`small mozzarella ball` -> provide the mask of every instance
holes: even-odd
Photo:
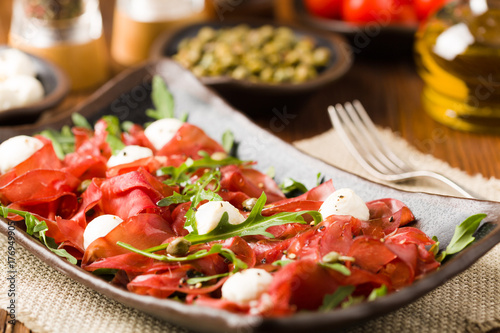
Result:
[[[5,98],[0,99],[0,111],[17,107],[19,107],[31,104],[40,100],[44,97],[44,90],[42,84],[38,80],[33,77],[24,75],[16,75],[8,78],[0,83],[0,96],[4,96]]]
[[[92,220],[87,226],[84,231],[83,237],[84,239],[84,248],[87,249],[89,245],[97,239],[105,236],[116,227],[124,221],[120,217],[113,215],[101,215]]]
[[[119,151],[116,155],[112,155],[109,159],[107,163],[107,167],[113,167],[118,165],[130,163],[135,161],[141,159],[153,156],[153,151],[148,148],[135,145],[130,145]]]
[[[0,80],[3,80],[9,77],[20,75],[24,75],[34,77],[36,76],[35,66],[31,58],[26,54],[16,49],[6,49],[1,51],[0,52]]]
[[[144,134],[157,150],[159,150],[167,143],[173,138],[178,130],[183,124],[180,120],[172,118],[164,118],[156,121],[152,123],[145,129]]]
[[[226,300],[241,304],[247,304],[254,300],[258,299],[268,288],[272,282],[273,278],[272,275],[263,269],[251,268],[237,273],[229,277],[222,287],[222,298],[226,299]]]
[[[361,220],[368,221],[370,216],[369,210],[364,201],[352,190],[347,188],[338,190],[333,193],[324,201],[319,210],[324,220],[329,216],[334,215],[349,215]]]
[[[9,139],[0,144],[0,174],[5,173],[26,160],[30,157],[44,145],[43,142],[36,138],[24,135],[20,135]]]
[[[239,210],[230,203],[225,201],[209,201],[198,208],[195,217],[197,225],[198,235],[206,234],[215,229],[219,223],[224,213],[227,212],[228,216],[228,223],[235,225],[241,223],[245,221],[245,217],[241,214]]]

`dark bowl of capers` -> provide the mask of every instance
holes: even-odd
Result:
[[[193,24],[163,34],[155,42],[151,51],[151,57],[155,59],[166,57],[172,58],[188,69],[206,85],[210,87],[236,107],[248,113],[254,113],[269,110],[282,100],[301,99],[322,87],[338,79],[347,72],[352,63],[351,49],[347,41],[340,35],[331,33],[320,35],[299,28],[258,21],[246,22],[239,21],[225,22],[218,21]]]

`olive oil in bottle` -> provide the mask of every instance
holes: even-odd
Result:
[[[423,106],[432,118],[455,129],[478,132],[500,133],[500,0],[471,0],[466,2],[451,3],[440,11],[418,30],[415,47],[416,59],[419,74],[424,82],[422,97]]]

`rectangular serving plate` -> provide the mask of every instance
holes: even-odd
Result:
[[[232,130],[239,144],[238,155],[241,159],[258,161],[257,169],[264,170],[271,166],[275,167],[278,183],[287,176],[301,181],[309,188],[315,185],[317,172],[321,172],[327,179],[332,179],[336,188],[351,188],[366,201],[388,197],[399,199],[409,206],[417,219],[414,225],[429,235],[438,237],[444,249],[452,237],[455,226],[471,215],[479,213],[488,213],[474,244],[453,258],[437,271],[401,290],[381,298],[344,309],[327,312],[305,312],[282,318],[264,318],[257,316],[245,316],[211,308],[184,304],[175,301],[134,294],[111,284],[56,256],[37,241],[21,230],[16,231],[16,241],[44,262],[77,281],[127,306],[133,307],[159,318],[190,329],[205,332],[305,332],[326,330],[334,327],[338,329],[388,313],[409,303],[431,291],[470,266],[500,241],[500,203],[403,191],[375,183],[326,164],[303,153],[252,123],[246,116],[233,109],[208,88],[204,86],[189,72],[170,60],[165,59],[148,63],[140,67],[123,73],[105,85],[82,105],[45,123],[28,126],[4,128],[0,131],[0,142],[11,136],[22,134],[32,134],[46,128],[60,129],[64,124],[71,125],[70,114],[76,111],[93,122],[105,114],[113,114],[122,120],[129,120],[139,123],[147,121],[144,111],[152,105],[150,97],[152,76],[159,75],[163,77],[174,96],[177,114],[189,111],[189,122],[201,127],[214,139],[218,140],[227,129]],[[7,234],[7,221],[0,218],[0,232]]]

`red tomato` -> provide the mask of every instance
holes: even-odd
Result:
[[[308,11],[314,15],[327,18],[331,18],[335,19],[340,18],[341,11],[343,0],[304,0],[304,3]]]
[[[419,20],[421,21],[426,19],[435,12],[445,5],[445,4],[450,1],[444,0],[415,0],[414,2],[414,6],[416,14]]]
[[[416,22],[416,16],[412,7],[409,3],[404,2],[400,0],[345,0],[342,9],[342,16],[345,21],[357,23],[377,22],[382,25],[386,25],[394,22],[405,23]]]

